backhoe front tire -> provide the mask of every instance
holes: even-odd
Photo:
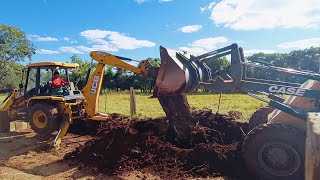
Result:
[[[268,115],[275,109],[271,107],[263,107],[254,112],[252,116],[250,117],[249,124],[249,129],[251,130],[256,127],[260,125],[268,122]]]
[[[263,124],[251,130],[245,139],[243,145],[243,152],[244,160],[249,171],[259,179],[276,180],[303,180],[304,178],[305,143],[306,135],[305,131],[288,124],[282,123],[269,123],[267,124]]]
[[[41,136],[46,137],[50,135],[54,131],[58,130],[60,122],[58,120],[58,112],[57,108],[44,104],[37,104],[32,107],[32,108],[29,115],[29,120],[31,128],[38,134]]]
[[[10,131],[10,118],[7,112],[3,111],[0,111],[0,133],[6,133]]]

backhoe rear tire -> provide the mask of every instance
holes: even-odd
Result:
[[[251,130],[256,127],[262,124],[267,123],[268,123],[268,115],[275,109],[271,107],[263,107],[254,112],[252,116],[250,117],[249,124],[249,129]]]
[[[10,131],[10,118],[7,112],[3,111],[0,111],[0,133],[6,133]]]
[[[244,160],[249,171],[259,179],[274,180],[303,180],[304,176],[305,143],[306,135],[304,130],[285,123],[269,123],[258,126],[249,132],[244,141],[243,146],[243,152]]]
[[[47,137],[48,136],[53,132],[57,130],[58,130],[60,123],[58,120],[58,112],[57,108],[44,104],[37,104],[32,107],[32,108],[29,115],[29,120],[31,128],[38,134],[43,137]]]

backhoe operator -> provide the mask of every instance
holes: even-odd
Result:
[[[59,72],[57,71],[55,71],[54,74],[54,76],[52,80],[52,87],[53,87],[52,91],[53,93],[62,94],[65,88],[66,91],[67,89],[66,87],[62,87],[68,85],[69,83],[63,80],[60,76]]]

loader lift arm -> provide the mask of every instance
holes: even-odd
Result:
[[[136,61],[129,58],[122,57],[113,55],[105,52],[99,51],[90,51],[90,57],[94,60],[98,62],[98,63],[92,75],[90,75],[86,84],[81,91],[85,99],[84,106],[84,110],[82,119],[85,119],[97,121],[104,121],[111,120],[112,116],[105,114],[99,113],[98,110],[99,97],[103,80],[105,70],[105,66],[108,65],[112,66],[131,71],[132,72],[144,76],[152,76],[153,73],[148,71],[146,67],[149,63],[147,60],[141,61],[141,67],[136,67],[123,61]],[[72,122],[72,109],[67,107],[64,111],[65,117],[60,126],[60,128],[56,137],[53,144],[55,147],[59,146],[69,127]],[[87,73],[90,74],[90,72]]]
[[[271,64],[257,61],[248,61],[244,56],[243,49],[236,44],[231,45],[197,56],[184,51],[179,51],[160,47],[161,65],[159,71],[153,96],[160,98],[194,92],[200,87],[210,90],[227,91],[231,92],[236,91],[246,92],[251,96],[267,103],[270,106],[256,111],[256,116],[252,116],[249,121],[249,132],[245,137],[242,146],[243,159],[250,173],[260,179],[303,179],[304,175],[305,144],[307,112],[319,112],[320,108],[320,74],[309,71],[299,71],[281,67],[277,67]],[[249,73],[252,67],[256,70],[265,70],[269,73],[280,73],[283,75],[301,77],[308,80],[301,84],[295,81],[279,80],[273,80],[276,78],[260,77]],[[219,71],[212,71],[210,67],[206,67],[205,61],[214,61],[227,55],[231,55],[230,74],[220,74]],[[185,127],[181,128],[178,125],[180,131],[184,132],[183,137],[187,138],[191,131]],[[286,99],[279,97],[278,94],[289,95]],[[269,98],[261,97],[257,93],[262,93]],[[183,118],[184,113],[179,114]],[[251,120],[254,124],[250,125]]]
[[[273,66],[267,63],[263,63],[255,61],[247,61],[244,56],[243,49],[236,44],[234,44],[209,52],[199,56],[194,56],[190,53],[168,49],[163,47],[160,48],[161,60],[162,65],[159,70],[159,75],[157,79],[153,97],[170,96],[182,93],[190,93],[194,92],[200,87],[209,90],[228,91],[226,92],[238,91],[249,92],[251,93],[247,94],[256,98],[259,97],[251,92],[264,92],[271,100],[257,98],[264,101],[270,106],[299,118],[305,119],[307,112],[303,111],[290,109],[287,105],[283,104],[283,100],[279,99],[275,94],[293,95],[295,96],[309,98],[320,99],[320,90],[316,89],[302,88],[301,84],[293,82],[278,81],[252,77],[247,77],[247,69],[251,67],[259,69],[264,69],[271,72],[306,78],[316,81],[320,81],[320,74],[308,71],[299,71],[291,69]],[[231,68],[230,73],[220,77],[219,73],[212,72],[210,68],[202,68],[206,66],[205,61],[212,61],[227,55],[231,55]],[[172,72],[175,72],[176,81],[172,83]],[[169,63],[171,67],[164,66]]]

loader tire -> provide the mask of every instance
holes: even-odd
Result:
[[[254,112],[252,116],[250,117],[249,124],[249,130],[251,130],[256,127],[260,125],[268,122],[268,115],[275,109],[271,107],[263,107]]]
[[[37,104],[32,107],[32,108],[29,115],[29,120],[31,128],[38,134],[43,137],[47,137],[48,136],[53,132],[57,130],[58,130],[60,122],[58,120],[58,112],[57,108],[44,104]]]
[[[10,119],[8,113],[4,111],[0,111],[0,133],[6,133],[10,131]]]
[[[244,141],[243,146],[243,154],[244,160],[249,171],[250,172],[259,179],[274,180],[303,180],[304,178],[305,144],[306,134],[304,130],[294,127],[291,125],[283,123],[269,123],[258,126],[249,132]]]

